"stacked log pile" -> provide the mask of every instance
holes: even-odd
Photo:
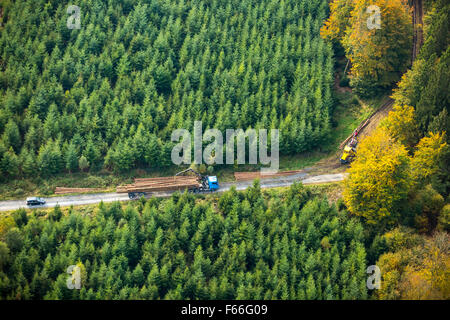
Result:
[[[293,175],[302,172],[302,170],[294,170],[292,171],[287,171],[279,172],[272,174],[261,174],[261,172],[235,172],[234,175],[236,181],[241,181],[259,179],[274,178]]]
[[[140,192],[152,192],[171,191],[182,190],[191,188],[195,188],[199,186],[199,182],[197,177],[191,176],[173,176],[171,177],[149,178],[141,178],[135,179],[134,183],[132,184],[117,187],[116,191],[119,193]]]

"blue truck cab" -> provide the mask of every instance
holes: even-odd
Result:
[[[215,191],[219,189],[219,186],[218,181],[216,176],[208,176],[207,180],[208,182],[209,189],[211,192]]]

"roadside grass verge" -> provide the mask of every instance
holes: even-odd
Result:
[[[304,187],[310,190],[313,195],[322,196],[326,196],[330,204],[335,203],[342,198],[342,182],[333,182],[331,183],[304,185]],[[100,203],[92,204],[60,207],[62,214],[66,216],[73,212],[85,216],[94,216],[99,209]],[[42,218],[46,218],[55,210],[55,207],[50,208],[26,208],[0,212],[0,219],[9,216],[19,210],[25,210],[29,216],[33,215]],[[137,207],[144,206],[147,201],[155,201],[158,203],[168,198],[164,197],[154,198],[142,199],[132,201],[120,202],[122,208],[126,208],[128,206]],[[196,198],[196,202],[212,202],[216,205],[222,193],[215,193],[211,194],[203,194],[195,195]],[[291,187],[278,187],[274,188],[263,188],[261,191],[265,198],[269,199],[273,196],[287,191]],[[105,207],[112,204],[112,203],[104,203]],[[238,191],[239,193],[246,191]]]

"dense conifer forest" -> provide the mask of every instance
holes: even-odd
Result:
[[[212,1],[151,0],[135,3],[128,1],[100,1],[80,2],[80,29],[68,29],[67,1],[5,1],[0,38],[0,158],[6,158],[1,168],[1,179],[50,175],[62,172],[106,168],[123,171],[136,167],[162,167],[170,165],[171,133],[174,129],[185,128],[192,131],[194,121],[203,121],[203,127],[221,129],[276,128],[281,130],[280,150],[282,154],[293,154],[312,149],[324,141],[329,132],[332,98],[331,89],[333,69],[332,47],[319,37],[319,30],[327,14],[327,1],[308,0],[294,1],[216,0]]]
[[[71,208],[65,215],[58,206],[46,215],[36,211],[30,216],[20,209],[1,224],[6,227],[5,242],[0,242],[0,297],[11,299],[234,299],[363,299],[367,297],[366,278],[366,256],[362,224],[324,198],[297,184],[285,191],[263,195],[257,181],[245,192],[228,191],[215,201],[200,201],[190,194],[177,194],[166,200],[153,199],[124,207],[120,203],[102,204],[89,213]],[[77,264],[81,267],[82,290],[68,290],[66,267]]]
[[[202,0],[82,1],[80,29],[67,29],[67,1],[2,1],[0,7],[0,182],[7,187],[15,181],[44,180],[55,175],[83,171],[107,171],[112,177],[138,167],[162,170],[170,165],[171,130],[192,127],[194,120],[202,120],[205,128],[280,128],[280,153],[293,154],[314,149],[329,138],[336,94],[332,89],[334,74],[341,75],[340,88],[359,104],[362,96],[392,97],[392,108],[378,125],[359,139],[355,159],[348,166],[332,167],[347,175],[343,183],[310,187],[297,183],[287,188],[262,190],[258,179],[244,191],[230,190],[218,195],[198,195],[177,192],[166,198],[149,197],[126,203],[118,202],[80,207],[61,207],[11,211],[0,213],[0,299],[393,299],[450,299],[450,204],[449,29],[450,4],[445,0],[424,1],[423,25],[412,24],[411,7],[423,1],[391,0],[260,0]],[[381,29],[365,29],[366,7],[374,2],[382,11]],[[373,290],[367,286],[367,266],[379,267],[381,287]],[[76,265],[80,271],[80,290],[68,289],[68,267]],[[423,44],[415,60],[409,58],[413,48],[413,32],[423,31]]]

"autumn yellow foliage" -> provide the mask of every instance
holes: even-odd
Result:
[[[329,3],[330,9],[330,16],[320,31],[321,36],[325,39],[336,40],[342,41],[346,30],[349,26],[349,21],[351,16],[351,12],[353,9],[355,4],[355,0],[334,0]]]
[[[388,130],[391,136],[397,141],[401,143],[409,148],[411,148],[417,143],[419,134],[417,123],[415,117],[415,112],[413,106],[403,105],[396,105],[393,107],[393,111],[390,111],[388,116],[386,119],[384,124]]]
[[[351,71],[352,85],[357,88],[387,87],[399,80],[401,75],[407,68],[410,62],[410,55],[412,44],[412,24],[409,7],[406,0],[332,0],[330,4],[330,16],[321,29],[321,36],[326,39],[338,40],[345,49],[347,58],[352,62]],[[375,17],[379,13],[379,25]],[[378,13],[372,9],[377,7]]]
[[[413,160],[411,164],[413,176],[416,181],[422,181],[430,177],[438,172],[440,167],[440,162],[443,156],[448,149],[445,137],[445,133],[436,133],[430,132],[428,136],[421,139],[417,146],[417,149],[414,155]]]
[[[412,40],[412,25],[407,2],[403,0],[360,0],[355,2],[355,6],[351,13],[350,25],[343,40],[343,45],[346,50],[347,56],[352,63],[351,73],[353,78],[364,80],[364,79],[376,82],[380,86],[390,86],[394,81],[398,81],[402,72],[405,71],[408,65]],[[367,25],[368,21],[373,13],[368,12],[367,8],[372,5],[376,5],[380,10],[380,28],[369,29]]]
[[[352,214],[364,217],[369,224],[384,223],[393,222],[399,211],[399,207],[402,201],[406,199],[410,187],[412,183],[410,175],[409,166],[410,158],[405,147],[393,139],[389,134],[385,128],[378,128],[372,135],[367,137],[361,141],[358,147],[358,155],[356,159],[349,170],[349,177],[344,183],[344,200],[348,209]]]
[[[377,263],[381,270],[382,279],[381,284],[381,288],[375,294],[378,299],[404,299],[413,300],[436,299],[450,299],[450,264],[449,245],[450,241],[448,233],[437,233],[431,238],[426,238],[420,243],[413,245],[407,245],[401,248],[394,249],[394,252],[389,252],[382,255],[379,259]],[[396,229],[388,234],[402,234],[402,231]],[[411,236],[409,233],[404,236]]]
[[[3,238],[9,230],[17,226],[12,216],[7,216],[5,217],[0,218],[0,239],[4,239]]]

